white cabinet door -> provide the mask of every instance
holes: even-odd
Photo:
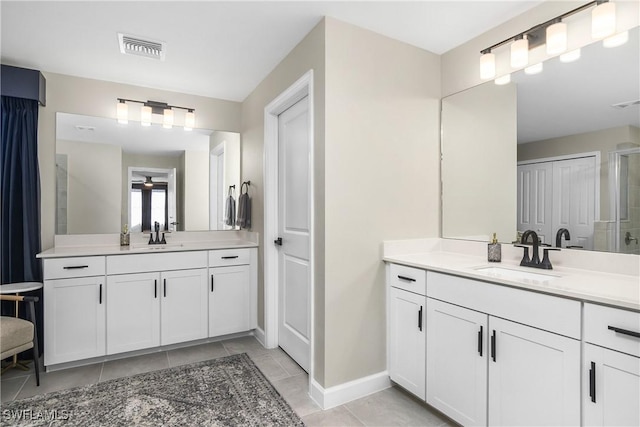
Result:
[[[247,264],[239,266],[211,268],[209,272],[209,337],[211,337],[250,330],[250,268]]]
[[[426,297],[391,287],[390,291],[389,322],[389,358],[389,366],[390,376],[392,380],[420,398],[425,400],[425,342],[426,333],[425,329],[424,308],[426,304]]]
[[[205,338],[207,337],[208,317],[207,268],[189,270],[169,271],[161,273],[161,290],[162,294],[161,303],[161,345],[165,345]]]
[[[106,299],[107,321],[107,354],[112,354],[152,347],[160,345],[160,273],[141,273],[110,276],[107,277]]]
[[[595,426],[640,426],[640,358],[590,344],[584,345],[583,393],[584,425]]]
[[[518,184],[517,197],[517,226],[519,231],[534,230],[542,241],[546,243],[552,243],[553,235],[552,224],[553,176],[551,163],[548,162],[544,163],[538,163],[518,165],[517,186]]]
[[[104,276],[90,277],[68,279],[46,280],[44,284],[45,348],[45,366],[105,355],[105,297]]]
[[[580,341],[494,317],[489,317],[490,334],[489,391],[488,419],[491,426],[509,426],[526,425],[547,426],[576,425],[580,424]]]
[[[426,308],[427,349],[426,366],[426,401],[462,425],[487,425],[487,348],[487,334],[488,315],[433,299],[428,298]]]

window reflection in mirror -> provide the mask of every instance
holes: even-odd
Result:
[[[521,71],[512,74],[513,97],[495,104],[504,92],[491,81],[445,98],[442,102],[442,237],[487,241],[492,232],[499,231],[499,241],[510,243],[525,229],[532,229],[544,237],[544,242],[554,246],[558,228],[569,228],[572,240],[562,242],[562,247],[640,254],[640,248],[633,240],[640,232],[640,164],[630,161],[640,156],[640,107],[637,102],[640,98],[640,33],[637,27],[629,32],[629,41],[624,45],[607,49],[599,41],[583,48],[581,58],[576,62],[562,63],[556,58],[545,61],[542,74],[526,75]],[[516,157],[510,165],[495,159],[512,154],[515,148]],[[511,112],[504,107],[517,102],[517,108]],[[631,243],[627,245],[624,238],[627,232],[631,233]],[[518,130],[514,135],[505,132],[514,127]],[[625,168],[625,155],[629,163]]]
[[[126,223],[133,232],[146,231],[152,228],[155,221],[161,222],[163,230],[174,231],[222,230],[233,228],[221,225],[219,207],[227,196],[229,186],[240,187],[240,138],[238,133],[197,129],[186,133],[182,128],[164,129],[160,126],[143,127],[132,121],[125,125],[120,124],[114,119],[85,116],[58,112],[56,116],[56,234],[85,234],[118,233]],[[141,187],[148,178],[155,184],[155,191],[145,192]]]

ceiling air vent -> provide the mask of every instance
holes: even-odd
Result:
[[[629,101],[615,104],[611,105],[614,108],[619,109],[623,109],[634,106],[639,106],[640,104],[640,100],[635,100],[633,101]]]
[[[166,43],[158,41],[150,40],[123,34],[122,33],[118,33],[120,52],[124,54],[134,55],[157,59],[164,61],[166,48]]]

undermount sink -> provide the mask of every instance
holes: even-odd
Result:
[[[169,250],[182,247],[184,245],[182,244],[158,244],[156,245],[136,245],[130,248],[134,251],[156,251]]]
[[[501,267],[489,266],[484,266],[482,267],[475,268],[475,271],[481,274],[491,277],[507,279],[525,280],[539,282],[546,282],[554,279],[560,276],[548,274],[544,274],[527,271],[513,269]]]

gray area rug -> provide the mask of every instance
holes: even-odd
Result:
[[[198,363],[112,380],[83,387],[49,393],[3,404],[0,420],[0,425],[39,426],[260,426],[303,426],[302,421],[268,381],[246,354],[240,354]]]

